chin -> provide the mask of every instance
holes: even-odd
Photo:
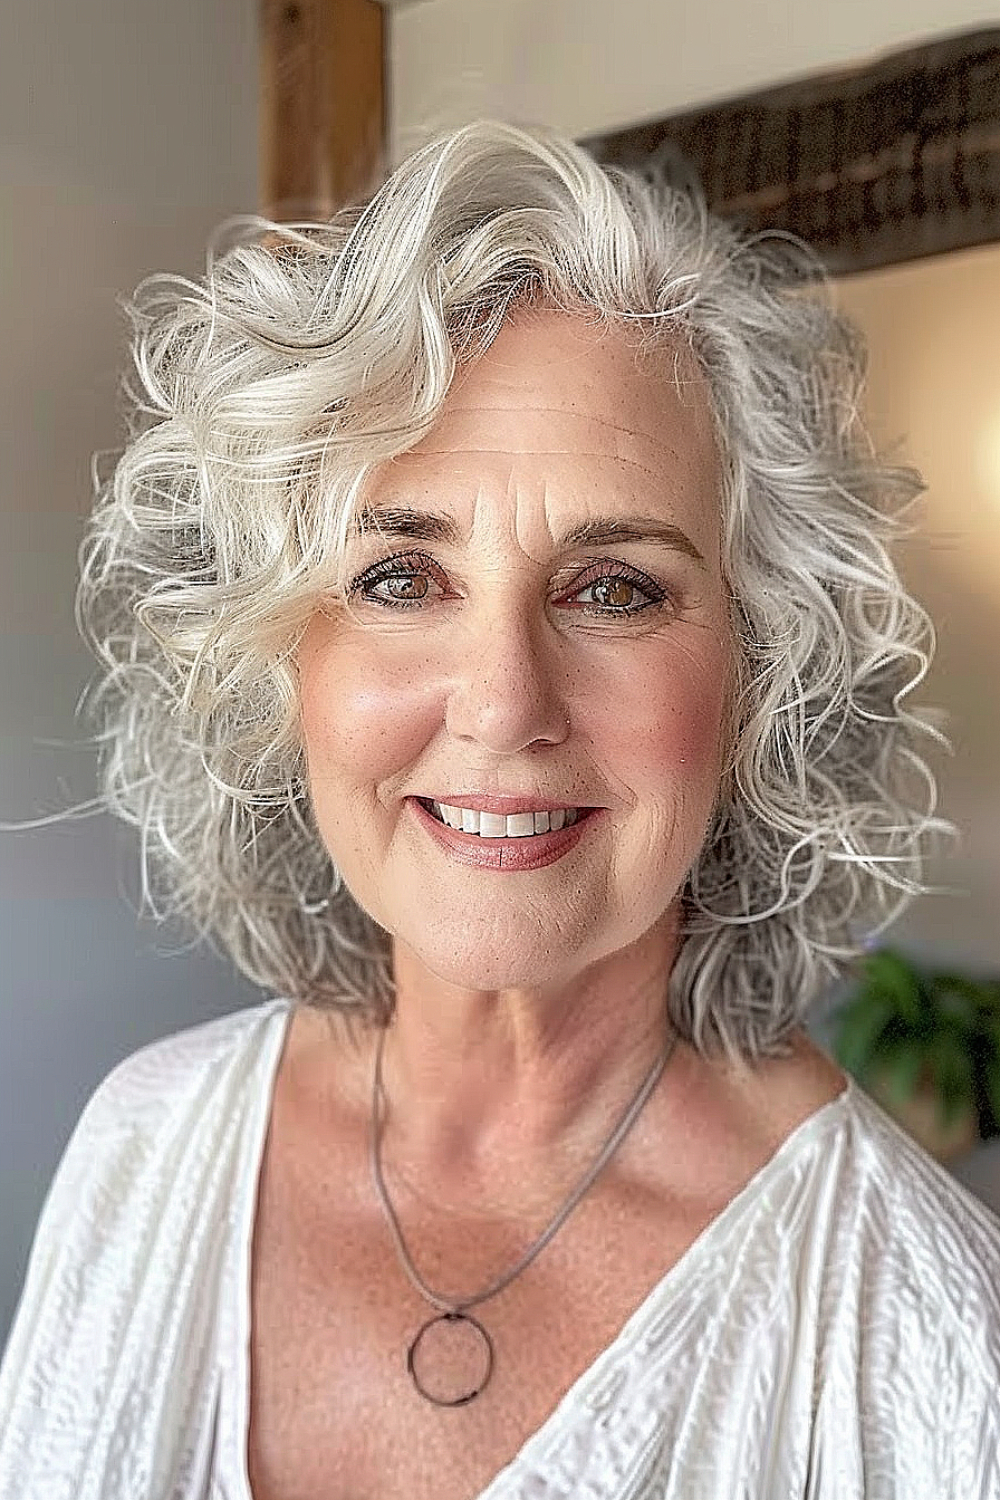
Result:
[[[556,963],[543,963],[525,953],[519,961],[512,961],[510,953],[462,955],[436,953],[426,950],[416,955],[426,969],[442,982],[461,989],[488,992],[518,989],[533,990],[568,978],[567,954],[561,953]]]
[[[523,932],[517,933],[518,923],[512,922],[507,935],[475,936],[467,927],[463,941],[456,942],[454,930],[442,930],[439,941],[424,926],[417,941],[410,941],[398,932],[395,941],[406,963],[415,964],[441,983],[463,990],[490,992],[515,989],[533,990],[565,981],[591,961],[591,957],[577,951],[563,933],[552,938],[536,930],[533,940],[526,941]]]

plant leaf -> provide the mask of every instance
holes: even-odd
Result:
[[[941,1096],[943,1124],[949,1125],[971,1104],[975,1105],[975,1090],[972,1057],[956,1034],[943,1032],[936,1040],[933,1051],[929,1056],[929,1062]]]
[[[917,1038],[906,1038],[897,1042],[891,1054],[886,1055],[884,1064],[886,1080],[892,1097],[901,1104],[913,1097],[927,1057],[927,1047]]]
[[[1000,1122],[1000,1055],[992,1058],[985,1069],[984,1084],[992,1112],[996,1121]]]
[[[881,992],[891,1003],[894,1011],[912,1025],[919,1026],[922,1018],[923,1006],[920,979],[912,965],[898,953],[889,949],[881,949],[867,956],[864,967],[869,989]]]
[[[979,1028],[980,1034],[986,1041],[988,1045],[988,1051],[1000,1061],[1000,1016],[988,1015],[981,1019]]]
[[[864,993],[843,1007],[835,1018],[835,1026],[832,1043],[834,1055],[843,1068],[860,1078],[865,1074],[873,1055],[875,1042],[893,1015],[893,1006],[885,995]]]

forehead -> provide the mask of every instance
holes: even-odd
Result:
[[[450,451],[505,451],[540,455],[564,450],[654,467],[677,462],[694,465],[714,460],[714,445],[706,388],[691,356],[676,344],[641,353],[635,340],[619,327],[595,327],[583,318],[551,310],[522,311],[507,322],[484,356],[458,372],[434,429],[411,452],[417,457]]]
[[[707,389],[690,353],[678,344],[640,353],[635,339],[617,327],[596,327],[583,318],[552,310],[521,311],[506,323],[486,353],[457,373],[435,426],[416,446],[376,471],[367,490],[368,507],[393,504],[401,491],[455,510],[465,496],[479,514],[486,499],[509,501],[517,512],[516,526],[527,536],[536,500],[545,513],[545,525],[592,511],[651,511],[698,531],[708,553],[717,547],[717,457]]]

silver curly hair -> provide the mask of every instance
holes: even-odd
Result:
[[[930,662],[932,626],[903,587],[886,549],[921,482],[912,470],[879,462],[858,417],[864,354],[859,336],[836,311],[815,256],[788,235],[747,235],[708,214],[697,193],[646,172],[603,168],[573,142],[546,131],[480,121],[443,136],[407,158],[370,199],[320,224],[230,220],[210,250],[204,278],[148,277],[127,304],[132,330],[127,442],[97,491],[81,554],[77,624],[101,665],[85,696],[101,742],[100,793],[106,807],[140,831],[143,907],[206,938],[254,982],[298,1001],[386,1021],[394,1004],[392,937],[353,900],[320,837],[309,799],[294,652],[324,590],[343,590],[347,542],[366,481],[375,466],[411,448],[433,426],[457,367],[484,352],[512,310],[531,301],[633,330],[643,344],[690,349],[707,382],[720,455],[723,558],[738,659],[728,760],[714,820],[681,895],[682,946],[664,989],[672,1025],[705,1056],[722,1049],[733,1060],[788,1053],[788,1035],[842,966],[921,889],[921,851],[934,826],[934,780],[918,748],[935,730],[906,703]]]

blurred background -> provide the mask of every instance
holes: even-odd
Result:
[[[0,13],[0,300],[3,472],[0,488],[0,821],[36,819],[94,795],[94,758],[73,715],[91,666],[72,623],[77,548],[91,497],[90,456],[119,444],[119,382],[126,335],[115,298],[157,269],[198,275],[208,234],[227,215],[291,204],[301,187],[280,184],[301,162],[281,143],[303,129],[299,100],[280,85],[281,29],[301,26],[303,6],[238,0],[90,0],[82,7],[51,0],[7,0]],[[903,570],[939,628],[939,654],[923,697],[948,711],[955,754],[940,763],[943,812],[962,827],[963,847],[931,877],[964,893],[922,898],[891,938],[918,959],[987,976],[1000,974],[1000,782],[996,747],[1000,640],[1000,249],[988,244],[844,277],[837,292],[871,339],[870,419],[879,441],[921,468],[929,484],[917,534],[904,548]],[[343,158],[356,175],[397,160],[434,130],[486,112],[589,136],[787,81],[856,66],[889,50],[997,22],[993,0],[849,0],[824,8],[771,0],[600,0],[415,0],[379,8],[370,0],[330,0],[328,24],[349,26],[360,5],[378,14],[383,96],[367,106],[385,127],[381,142],[360,133]],[[13,1313],[38,1212],[58,1157],[86,1099],[111,1066],[146,1041],[264,997],[215,956],[136,918],[135,850],[129,836],[99,816],[0,837],[0,1343]],[[328,172],[322,186],[332,208],[347,184]],[[995,1189],[981,1171],[973,1185],[986,1196]]]

